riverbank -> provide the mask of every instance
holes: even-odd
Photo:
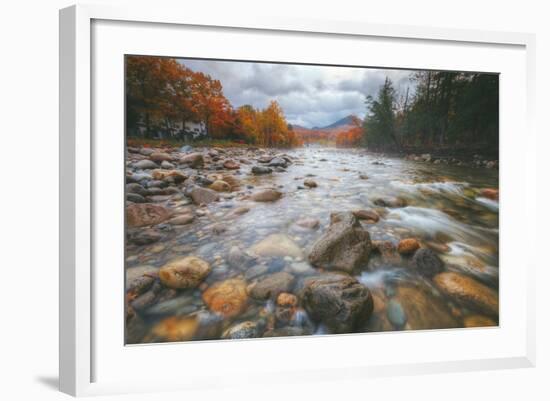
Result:
[[[127,311],[126,340],[130,343],[382,331],[427,329],[492,325],[498,324],[498,172],[494,170],[416,162],[369,153],[362,149],[299,148],[285,151],[247,147],[233,148],[128,147],[126,185],[126,255]]]

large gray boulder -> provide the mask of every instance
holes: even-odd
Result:
[[[306,279],[304,285],[301,296],[301,303],[313,321],[324,324],[332,333],[346,333],[359,331],[366,325],[373,311],[373,299],[369,289],[360,283],[353,277],[342,274],[329,273]]]
[[[361,225],[356,217],[351,213],[332,213],[330,225],[327,231],[317,241],[313,246],[309,255],[309,260],[312,265],[329,270],[338,270],[350,273],[367,263],[372,247],[369,233]]]

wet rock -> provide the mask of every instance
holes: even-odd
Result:
[[[151,288],[156,279],[153,275],[144,274],[137,277],[133,278],[127,286],[126,290],[128,295],[130,299],[134,299],[138,296],[144,293]]]
[[[233,210],[232,210],[231,214],[236,215],[242,215],[249,212],[250,210],[250,208],[248,207],[239,207]]]
[[[200,153],[191,153],[181,157],[180,162],[181,164],[185,164],[189,165],[189,167],[196,169],[204,166],[204,159],[202,154]]]
[[[175,168],[175,165],[171,163],[170,162],[165,160],[161,162],[161,168],[163,169],[167,169],[171,170]]]
[[[277,273],[271,274],[261,278],[259,281],[251,285],[248,290],[251,297],[256,299],[263,300],[272,298],[273,299],[277,297],[280,293],[292,291],[295,279],[294,276],[286,272],[279,272]]]
[[[141,148],[139,152],[141,155],[148,156],[155,152],[155,150],[150,148]]]
[[[306,279],[301,298],[302,304],[312,319],[327,326],[332,333],[349,333],[360,329],[366,324],[373,310],[373,299],[369,290],[352,277],[339,274],[325,274],[320,276]]]
[[[483,197],[498,201],[499,197],[499,190],[497,189],[485,188],[480,191],[480,195]]]
[[[257,265],[248,269],[245,273],[245,279],[247,280],[251,280],[266,274],[270,271],[269,270],[268,266],[264,265]]]
[[[169,224],[176,225],[185,225],[190,223],[194,221],[194,216],[190,214],[183,214],[172,218],[168,221]]]
[[[229,184],[231,188],[230,187],[231,191],[235,191],[238,190],[241,184],[240,180],[233,175],[228,174],[224,174],[223,176],[222,174],[221,180]]]
[[[444,264],[437,254],[433,250],[426,248],[421,248],[416,251],[413,257],[412,262],[415,269],[422,275],[428,277],[432,277],[443,270]]]
[[[479,311],[492,317],[498,317],[499,311],[499,301],[497,292],[474,279],[458,273],[452,272],[446,272],[438,274],[433,278],[434,282],[440,291],[468,308]]]
[[[302,218],[298,220],[297,220],[295,224],[300,227],[313,230],[318,228],[320,224],[319,220],[314,218]]]
[[[159,167],[156,163],[150,160],[147,160],[145,159],[134,163],[133,167],[137,169],[155,169]]]
[[[280,192],[276,190],[271,189],[267,189],[253,194],[251,195],[250,199],[257,202],[272,202],[277,200],[281,198],[283,194]]]
[[[365,174],[361,174],[360,173],[359,178],[363,180],[367,180],[369,177]]]
[[[254,245],[250,248],[250,252],[259,256],[270,257],[281,257],[290,256],[296,258],[304,257],[302,251],[298,245],[289,237],[283,234],[272,234]]]
[[[231,190],[231,186],[226,182],[221,180],[217,180],[213,182],[209,187],[211,189],[218,192],[230,192]]]
[[[389,320],[396,328],[402,328],[406,324],[407,318],[403,309],[403,308],[399,302],[395,300],[392,300],[388,303],[386,311]]]
[[[293,307],[297,306],[298,302],[298,301],[297,297],[293,294],[289,293],[281,293],[277,296],[276,303],[279,306],[286,306]]]
[[[143,276],[143,275],[152,276],[158,275],[158,268],[154,266],[148,265],[140,265],[133,267],[127,268],[125,272],[126,278],[126,288],[129,290],[135,280],[136,280]]]
[[[403,286],[398,286],[395,291],[394,301],[399,303],[403,310],[406,317],[406,328],[413,330],[432,329],[453,328],[460,326],[445,303],[440,299],[434,296],[427,288]]]
[[[470,315],[464,318],[464,327],[470,328],[479,327],[491,327],[499,325],[492,319],[486,316],[480,315]]]
[[[404,207],[407,205],[405,200],[400,198],[394,198],[386,197],[384,198],[378,198],[374,199],[373,203],[378,206],[385,207],[390,207],[395,208]]]
[[[371,210],[355,210],[354,212],[353,210],[353,215],[360,220],[364,220],[368,223],[372,224],[378,222],[380,217],[379,216],[375,211]]]
[[[311,179],[308,179],[304,180],[304,186],[305,186],[309,188],[313,188],[317,187],[317,183],[313,180]]]
[[[309,260],[312,265],[330,270],[341,270],[347,272],[351,272],[366,264],[368,260],[371,250],[371,242],[369,233],[363,229],[355,216],[351,213],[332,213],[330,226],[326,232],[314,244],[309,255]]]
[[[186,257],[175,259],[162,266],[159,271],[159,277],[162,283],[169,288],[180,289],[195,288],[207,277],[211,270],[210,266],[206,261],[194,256],[186,256]]]
[[[203,294],[203,299],[211,311],[218,313],[227,318],[236,316],[240,314],[246,309],[248,301],[248,297],[246,289],[246,282],[240,279],[231,279],[216,283],[209,287]]]
[[[173,180],[174,183],[179,183],[184,181],[188,178],[185,174],[178,170],[163,170],[157,169],[152,172],[152,175],[153,179],[158,180],[160,181],[169,179]]]
[[[230,327],[223,333],[222,338],[225,339],[235,339],[256,338],[261,337],[264,331],[266,326],[265,321],[261,320],[259,321],[247,321],[236,324]]]
[[[144,245],[151,244],[158,241],[162,238],[162,234],[156,230],[149,229],[149,230],[142,231],[138,232],[131,236],[130,241],[137,245]]]
[[[373,241],[373,247],[378,251],[381,256],[384,263],[394,265],[398,265],[402,263],[402,259],[400,255],[397,251],[396,246],[390,241]]]
[[[269,155],[265,155],[258,158],[258,161],[261,163],[270,163],[273,158],[274,157]]]
[[[277,296],[275,312],[275,318],[278,326],[285,326],[289,324],[294,318],[296,313],[298,301],[296,296],[294,294],[286,293],[281,293]]]
[[[420,248],[420,244],[418,240],[414,238],[405,238],[407,239],[402,239],[399,243],[397,247],[397,250],[400,254],[405,255],[409,255],[414,253]]]
[[[162,206],[148,203],[139,203],[141,204],[134,203],[126,206],[126,221],[129,227],[138,227],[158,224],[168,220],[171,216],[171,212],[166,208]]]
[[[199,187],[195,187],[190,191],[190,196],[193,201],[196,205],[204,204],[208,204],[216,201],[219,199],[219,195],[214,191],[210,189]]]
[[[284,158],[279,157],[275,157],[269,162],[269,166],[276,167],[286,167],[288,163]]]
[[[195,298],[190,294],[185,294],[175,298],[160,302],[152,306],[144,311],[145,315],[156,316],[184,316],[197,311],[199,307],[196,304]]]
[[[196,316],[188,317],[178,317],[174,316],[162,320],[153,327],[151,332],[154,342],[165,342],[188,341],[193,339],[199,326],[199,322]]]
[[[155,162],[160,163],[166,161],[168,162],[172,160],[172,158],[169,154],[161,152],[153,152],[153,153],[149,155],[149,159]]]
[[[268,174],[272,173],[272,169],[268,167],[262,166],[253,166],[251,170],[254,175],[261,175]]]
[[[236,268],[242,270],[248,267],[255,260],[251,256],[247,255],[242,249],[237,246],[232,246],[229,251],[227,257],[227,262],[231,267]]]
[[[269,330],[265,332],[263,336],[264,338],[275,337],[302,336],[305,335],[310,335],[313,333],[305,327],[288,326],[286,327],[278,328],[274,328]]]
[[[127,193],[126,195],[126,199],[131,202],[136,203],[145,203],[146,201],[146,199],[142,196],[138,194],[132,193]]]
[[[131,193],[138,194],[142,196],[147,196],[150,192],[141,185],[137,183],[129,183],[127,184],[126,185],[126,191],[127,193]]]
[[[225,169],[234,170],[240,169],[240,165],[236,162],[232,160],[226,160],[223,164],[223,166]]]
[[[144,320],[140,316],[132,313],[126,321],[125,328],[125,338],[126,344],[138,344],[143,343],[143,339],[147,334],[148,326]]]

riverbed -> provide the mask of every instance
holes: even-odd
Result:
[[[498,325],[499,231],[498,170],[415,161],[369,153],[363,149],[344,149],[309,147],[283,151],[256,149],[155,149],[156,158],[150,149],[130,149],[127,162],[127,191],[133,191],[126,206],[154,204],[163,208],[158,219],[133,222],[127,229],[126,260],[127,305],[126,342],[131,343],[332,334],[337,333],[460,328]],[[344,275],[368,290],[370,313],[365,312],[350,325],[337,326],[315,313],[303,295],[312,279],[321,275]],[[353,213],[359,229],[368,232],[370,240],[368,255],[350,271],[337,271],[330,266],[314,265],[309,258],[312,247],[330,230],[332,213]],[[191,255],[206,263],[203,277],[181,287],[160,276],[158,270]],[[426,274],[417,268],[418,248],[436,256],[437,272]],[[215,188],[215,200],[191,195],[193,188]],[[281,194],[267,201],[258,201],[255,194],[267,190]],[[252,173],[253,166],[271,169],[261,174]],[[405,239],[415,248],[410,250],[399,244]],[[195,163],[189,155],[201,155],[202,162]],[[230,184],[214,186],[218,180]]]

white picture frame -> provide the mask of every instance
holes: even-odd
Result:
[[[104,314],[109,301],[98,302],[93,294],[115,278],[114,290],[120,284],[112,274],[123,276],[123,270],[97,274],[97,263],[116,256],[116,252],[102,251],[96,235],[105,226],[100,220],[109,218],[117,225],[122,214],[109,216],[98,196],[114,185],[124,186],[116,177],[107,185],[100,178],[108,168],[120,166],[120,137],[97,140],[93,131],[103,127],[100,120],[107,103],[106,93],[97,84],[108,77],[115,90],[121,86],[119,64],[103,67],[102,60],[114,52],[118,55],[129,51],[124,45],[147,29],[149,40],[131,49],[153,54],[174,55],[175,43],[154,50],[154,40],[191,29],[197,37],[204,35],[205,48],[212,32],[247,38],[260,33],[268,40],[300,39],[304,41],[337,38],[343,45],[347,41],[384,42],[384,46],[402,45],[424,47],[425,55],[433,54],[434,45],[441,54],[433,55],[432,68],[452,69],[453,61],[445,58],[450,52],[479,53],[478,61],[470,55],[470,67],[504,73],[501,95],[501,122],[506,122],[501,132],[501,211],[502,245],[521,240],[528,250],[534,245],[513,236],[512,229],[524,228],[534,232],[536,209],[527,206],[526,191],[516,187],[535,188],[534,85],[534,34],[494,32],[388,25],[376,25],[360,22],[283,19],[248,15],[236,20],[213,14],[208,16],[186,14],[184,10],[169,10],[152,7],[114,8],[102,5],[79,5],[60,10],[60,390],[74,396],[174,389],[196,389],[245,384],[246,380],[235,380],[228,370],[210,371],[206,364],[198,364],[186,381],[157,372],[147,372],[149,380],[120,373],[122,364],[135,365],[136,360],[159,361],[183,352],[189,360],[213,351],[227,358],[245,359],[264,353],[272,358],[272,366],[248,368],[243,361],[230,369],[258,382],[273,380],[274,375],[283,381],[352,378],[357,380],[378,376],[535,366],[534,278],[535,253],[527,251],[522,259],[514,248],[500,254],[504,263],[519,263],[520,271],[503,269],[502,279],[500,328],[420,332],[395,334],[329,336],[232,342],[205,342],[125,348],[122,339],[110,343],[108,327],[112,326],[114,338],[120,331],[122,306],[112,305],[113,315]],[[439,341],[459,342],[454,352],[435,354],[422,359],[413,351],[405,358],[385,358],[372,353],[372,360],[366,360],[359,352],[340,358],[337,349],[362,346],[366,340],[377,346],[401,344],[410,349]],[[370,65],[407,68],[403,55],[389,55],[383,61],[374,60]],[[326,350],[329,366],[315,359],[315,351],[321,343]],[[293,367],[286,370],[283,360],[278,359],[283,349],[290,354]],[[510,133],[513,129],[523,132],[524,145],[519,147]],[[465,352],[460,343],[488,344],[485,349],[481,347]],[[229,58],[236,50],[226,43],[223,54],[214,52],[221,58]],[[108,107],[120,115],[119,94]],[[511,293],[509,285],[515,285],[514,303],[506,302]],[[297,359],[301,354],[311,357],[310,364]],[[102,157],[103,173],[98,171],[97,155]],[[516,167],[510,168],[512,148],[515,153]],[[481,54],[494,49],[492,61]],[[427,67],[411,61],[409,67]],[[243,50],[239,57],[248,57]]]

